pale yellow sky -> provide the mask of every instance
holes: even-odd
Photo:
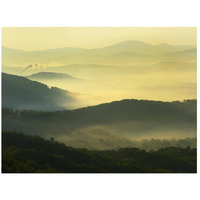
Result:
[[[40,50],[49,49],[70,47],[89,48],[99,48],[111,45],[120,42],[128,40],[139,40],[151,44],[155,44],[166,43],[176,45],[196,45],[197,39],[197,29],[193,27],[186,28],[184,27],[159,27],[155,28],[153,27],[141,28],[137,27],[131,28],[133,27],[124,28],[126,27],[111,28],[107,27],[103,28],[99,27],[86,28],[76,27],[67,28],[61,27],[17,27],[3,27],[2,30],[2,46],[19,49],[31,51],[32,50]]]

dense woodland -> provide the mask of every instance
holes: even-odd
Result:
[[[62,143],[59,143],[52,138],[46,140],[38,136],[29,136],[21,133],[4,131],[2,135],[2,173],[40,173],[44,172],[51,173],[80,173],[84,172],[91,173],[152,173],[156,172],[159,173],[196,173],[197,169],[196,167],[197,159],[196,161],[197,152],[196,148],[191,148],[188,146],[187,148],[173,147],[162,148],[155,151],[147,151],[137,148],[122,148],[115,150],[104,150],[102,151],[72,148],[67,146]]]
[[[189,129],[196,129],[196,116],[197,100],[186,100],[183,102],[172,102],[152,101],[144,100],[129,99],[108,103],[72,110],[68,110],[52,112],[46,112],[31,110],[16,110],[8,108],[2,108],[3,124],[3,130],[15,130],[27,133],[37,133],[46,135],[49,131],[53,136],[58,130],[66,134],[78,128],[80,128],[97,125],[107,125],[111,124],[117,126],[123,122],[133,122],[142,123],[142,128],[149,130],[154,126],[163,128],[169,127],[182,130]],[[147,126],[145,128],[145,121]]]
[[[140,145],[133,144],[133,140],[152,139],[150,138],[158,139],[162,138],[166,139],[175,138],[196,138],[196,100],[186,100],[183,102],[170,102],[152,101],[131,99],[129,100],[124,100],[72,110],[68,110],[51,112],[46,112],[30,110],[16,110],[8,108],[2,108],[2,128],[6,131],[13,131],[15,130],[30,135],[38,135],[47,138],[54,137],[57,141],[61,141],[67,145],[77,148],[82,148],[103,150],[108,149],[114,149],[118,147],[125,147],[129,146],[140,147]],[[182,145],[172,145],[173,146],[187,147],[189,145],[195,147],[190,141],[190,144]],[[162,145],[158,144],[157,146],[165,147],[170,146],[162,143]],[[146,145],[145,149],[149,150],[150,148]],[[155,147],[155,142],[150,147]]]

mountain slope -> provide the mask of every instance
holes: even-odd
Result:
[[[3,109],[2,116],[3,116],[3,120],[2,124],[3,130],[15,130],[30,134],[38,134],[48,138],[52,136],[69,145],[76,147],[86,147],[102,149],[102,147],[107,148],[130,145],[132,140],[157,138],[164,139],[177,138],[196,137],[196,101],[192,100],[183,102],[165,102],[138,100],[125,100],[73,110],[47,113],[45,112],[25,111],[17,112],[7,109]]]
[[[191,48],[193,49],[182,50],[184,51],[171,52],[166,54],[162,56],[165,60],[167,59],[181,61],[179,60],[186,61],[184,60],[190,61],[196,63],[197,55],[197,49],[195,48]]]
[[[192,173],[196,173],[197,169],[197,153],[196,148],[192,149],[189,147],[183,149],[183,148],[170,147],[148,152],[142,149],[134,148],[123,148],[116,150],[98,151],[83,149],[75,149],[53,140],[44,140],[43,138],[36,136],[28,136],[21,133],[11,132],[3,132],[2,137],[2,172],[5,173],[55,173],[55,172],[60,173],[78,173],[82,172],[93,173],[98,172],[109,173],[130,172],[134,173],[157,172],[163,173],[164,172],[172,172],[176,173],[181,172]]]
[[[9,107],[15,109],[22,109],[45,110],[56,110],[65,109],[68,102],[69,106],[73,101],[75,101],[72,96],[72,94],[64,90],[62,90],[58,88],[49,88],[45,85],[38,82],[31,81],[26,78],[2,73],[2,106],[5,107]]]

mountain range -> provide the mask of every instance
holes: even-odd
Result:
[[[195,52],[196,47],[189,45],[178,45],[176,46],[167,44],[153,45],[148,44],[140,41],[126,41],[103,48],[95,49],[67,48],[57,49],[52,49],[40,51],[25,51],[21,50],[2,47],[2,65],[21,66],[26,66],[32,64],[38,63],[42,63],[46,65],[51,65],[78,64],[117,64],[137,62],[154,62],[161,58],[164,59],[174,58],[172,54],[171,58],[169,53],[178,53],[180,57],[181,52],[190,49],[194,50],[193,54],[190,59],[195,59]]]

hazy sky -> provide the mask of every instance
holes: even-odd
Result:
[[[2,28],[2,46],[19,49],[31,51],[32,50],[40,50],[56,48],[72,47],[89,48],[99,48],[110,45],[120,42],[128,40],[138,40],[152,44],[167,43],[177,45],[181,44],[192,45],[196,45],[197,32],[196,28],[188,27],[190,28],[178,27],[180,28],[168,27],[162,28],[164,27],[155,28],[151,27],[147,28],[123,28],[125,27],[117,28],[99,28],[95,27],[89,28],[80,28],[71,27],[73,28],[47,27],[40,27],[36,28],[24,27],[14,27],[10,28],[4,27],[6,28]]]

